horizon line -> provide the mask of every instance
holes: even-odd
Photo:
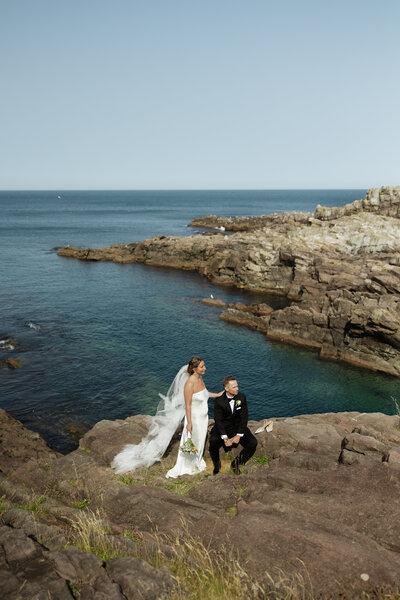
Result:
[[[295,187],[281,188],[275,187],[273,188],[24,188],[0,189],[0,193],[5,192],[78,192],[115,192],[119,191],[134,192],[150,192],[163,191],[178,192],[223,191],[330,191],[353,190],[366,190],[370,187],[355,187],[331,188],[315,187],[310,188],[306,187]],[[396,186],[375,186],[378,187],[398,187]]]

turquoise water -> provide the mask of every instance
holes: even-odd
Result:
[[[204,356],[207,365],[206,382],[210,390],[218,391],[223,376],[233,373],[249,400],[251,418],[346,410],[395,412],[391,397],[398,397],[399,380],[332,362],[321,361],[315,353],[268,341],[262,334],[222,322],[218,318],[220,311],[193,301],[211,295],[229,301],[259,301],[262,297],[216,286],[197,274],[140,265],[117,265],[110,263],[86,263],[58,257],[52,248],[59,245],[98,246],[114,243],[138,241],[159,234],[189,235],[194,231],[186,225],[192,218],[206,214],[253,215],[288,210],[313,210],[317,204],[341,205],[364,196],[365,190],[132,192],[0,192],[0,339],[11,336],[20,344],[14,354],[22,359],[23,367],[17,371],[0,369],[1,393],[0,406],[31,428],[40,432],[51,445],[61,451],[69,451],[76,444],[66,429],[79,422],[88,428],[101,419],[124,418],[131,414],[154,412],[158,402],[158,392],[165,392],[178,369],[193,354]],[[0,361],[12,354],[0,349]],[[280,299],[267,298],[279,305]]]

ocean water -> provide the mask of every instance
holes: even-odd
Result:
[[[0,406],[33,430],[37,431],[57,450],[66,452],[76,447],[75,433],[103,419],[116,419],[139,413],[155,414],[159,392],[165,393],[178,369],[195,353],[204,357],[207,367],[205,381],[210,390],[219,392],[223,376],[234,373],[248,398],[251,419],[348,410],[394,412],[393,397],[398,397],[399,380],[337,363],[321,361],[316,353],[266,340],[265,335],[219,321],[219,310],[205,306],[195,300],[212,295],[227,301],[266,301],[281,307],[283,299],[256,295],[216,286],[197,274],[134,264],[89,263],[58,257],[53,248],[67,244],[96,247],[115,243],[139,241],[158,234],[189,235],[194,231],[186,226],[192,218],[207,214],[230,215],[256,215],[289,210],[312,211],[317,204],[339,206],[365,196],[365,190],[267,191],[108,191],[0,192],[0,340],[11,337],[17,340],[18,346],[14,353],[0,348],[0,361],[13,355],[22,359],[20,370],[0,369]]]

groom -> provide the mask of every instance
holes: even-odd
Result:
[[[245,464],[254,453],[258,442],[247,426],[248,412],[246,396],[238,391],[239,390],[237,381],[234,376],[228,376],[223,381],[224,391],[221,396],[215,398],[214,413],[215,423],[210,434],[210,453],[214,466],[213,474],[216,475],[222,466],[219,457],[219,451],[222,446],[225,452],[229,451],[240,443],[243,447],[240,453],[231,463],[231,467],[235,474],[239,474],[240,470],[239,465]]]

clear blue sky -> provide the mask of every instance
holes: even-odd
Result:
[[[0,0],[0,189],[89,189],[356,188],[400,184],[400,0],[79,0]]]

